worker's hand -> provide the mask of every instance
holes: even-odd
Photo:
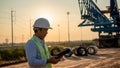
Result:
[[[55,64],[59,62],[61,58],[59,58],[56,56],[52,56],[51,58],[47,60],[47,63],[50,63]]]

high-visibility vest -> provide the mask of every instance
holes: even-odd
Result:
[[[47,48],[46,44],[44,49],[42,45],[37,38],[36,39],[34,35],[32,38],[32,39],[38,47],[40,54],[41,59],[45,60],[43,59],[49,59],[50,58],[50,54],[48,50],[48,46]],[[52,68],[52,66],[49,62],[47,65],[48,68]],[[46,66],[42,66],[41,68],[46,68]]]

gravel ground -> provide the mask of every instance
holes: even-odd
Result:
[[[67,58],[63,58],[58,64],[54,64],[53,67],[54,68],[120,68],[120,48],[108,48],[104,49],[99,49],[98,53],[95,55],[91,55],[79,57],[73,55],[72,57]],[[24,63],[17,64],[15,65],[11,65],[3,67],[0,68],[29,68],[28,63],[26,62]]]

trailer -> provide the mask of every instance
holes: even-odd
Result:
[[[106,10],[100,10],[98,6],[96,4],[97,0],[93,1],[94,0],[78,0],[79,7],[81,16],[82,21],[83,20],[78,26],[78,27],[87,26],[93,26],[93,28],[91,28],[91,31],[96,32],[98,32],[99,42],[99,47],[120,47],[119,43],[120,35],[120,13],[118,7],[117,0],[110,0],[110,5],[106,7],[108,7],[108,9]],[[108,17],[104,14],[108,13],[109,15],[109,17]]]

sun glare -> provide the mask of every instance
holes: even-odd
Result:
[[[51,16],[47,14],[42,15],[40,16],[49,20],[49,22],[52,22],[53,20]]]

